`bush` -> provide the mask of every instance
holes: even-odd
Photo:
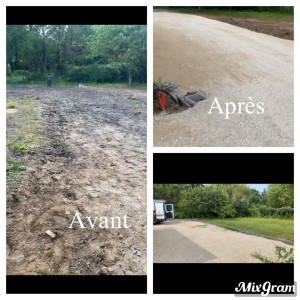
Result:
[[[272,211],[273,215],[272,216],[277,218],[286,219],[293,219],[294,217],[294,209],[290,207],[283,207],[281,208],[273,209]]]
[[[260,213],[258,208],[254,206],[255,207],[252,207],[248,208],[248,216],[251,217],[260,217]]]
[[[29,81],[44,81],[45,79],[45,77],[42,72],[33,72],[29,73],[26,77],[26,80]]]
[[[268,210],[267,206],[263,205],[261,205],[258,207],[259,211],[259,215],[262,216],[268,216]]]
[[[118,82],[122,79],[122,75],[121,68],[120,64],[115,63],[111,64],[106,64],[104,65],[94,64],[86,66],[74,66],[69,69],[67,79],[68,81],[79,82],[96,82],[100,83],[109,82]]]
[[[73,82],[85,82],[89,81],[89,75],[87,69],[87,67],[83,66],[72,66],[68,72],[67,79],[67,80]]]
[[[236,215],[236,211],[232,206],[231,204],[229,204],[225,205],[225,206],[221,208],[219,215],[220,218],[234,218]]]
[[[248,204],[246,202],[240,201],[238,201],[233,203],[233,207],[235,210],[238,217],[244,217],[248,215]]]

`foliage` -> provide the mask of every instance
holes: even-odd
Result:
[[[14,162],[7,160],[6,165],[6,178],[8,183],[12,183],[16,178],[19,175],[24,173],[26,169],[26,168],[24,165]]]
[[[30,154],[35,154],[36,152],[36,150],[32,148],[28,147],[26,143],[20,143],[16,142],[18,143],[12,143],[7,145],[7,148],[13,150],[17,151],[18,152],[26,152]]]
[[[274,188],[271,184],[268,189],[263,191],[261,194],[256,190],[251,188],[245,184],[214,184],[210,185],[196,184],[155,184],[153,189],[154,199],[163,199],[170,203],[174,203],[175,213],[175,217],[182,218],[207,218],[216,217],[223,218],[246,217],[262,217],[286,219],[293,219],[294,215],[294,211],[293,206],[285,206],[277,208],[270,206],[270,199],[276,198],[280,197],[281,204],[289,203],[293,205],[293,185],[276,184]]]
[[[181,195],[182,199],[180,201],[178,205],[182,212],[186,214],[187,217],[226,217],[228,212],[231,217],[233,212],[229,207],[230,203],[229,202],[228,195],[223,191],[213,186],[199,186],[195,187],[191,187],[182,191]]]
[[[294,185],[292,184],[270,184],[268,187],[268,193],[267,198],[268,206],[275,208],[286,207],[294,207]]]
[[[99,25],[95,26],[87,25],[7,25],[7,60],[6,71],[8,83],[16,83],[45,82],[46,77],[50,75],[54,78],[60,78],[65,80],[85,83],[90,82],[100,83],[107,82],[120,82],[128,80],[130,84],[133,82],[146,82],[147,68],[147,46],[146,42],[147,38],[146,26],[142,25]]]
[[[258,253],[254,253],[253,256],[257,258],[261,261],[265,263],[294,263],[294,248],[289,248],[291,249],[287,250],[286,247],[277,246],[276,244],[275,249],[277,260],[278,261],[275,261],[262,255]]]

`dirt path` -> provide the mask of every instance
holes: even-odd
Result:
[[[146,274],[146,90],[95,88],[30,88],[8,88],[6,97],[37,97],[35,108],[39,115],[43,134],[41,146],[34,155],[20,155],[26,166],[26,173],[17,177],[16,182],[7,188],[7,274],[14,274],[130,274]],[[82,218],[87,217],[116,216],[123,217],[126,213],[128,229],[93,229],[89,227],[68,229],[77,210]],[[131,247],[139,249],[142,253],[141,257],[131,254]],[[57,234],[56,238],[52,239],[44,233],[47,229]],[[8,134],[15,123],[8,120]],[[7,156],[13,158],[16,154],[10,151]]]
[[[270,240],[265,238],[244,234],[201,222],[189,221],[168,221],[154,226],[154,263],[259,263],[261,261],[251,255],[257,253],[272,260],[276,261],[275,249],[275,245],[282,246],[289,250],[292,247],[282,242]]]
[[[178,84],[177,95],[183,95],[188,91],[195,90],[205,95],[208,99],[198,103],[195,107],[176,114],[169,114],[161,113],[154,116],[154,146],[287,146],[293,146],[293,124],[294,98],[293,91],[294,85],[293,52],[294,42],[255,32],[228,24],[193,15],[163,12],[154,12],[154,81],[158,81],[160,76],[165,81],[174,81]],[[252,99],[253,103],[264,102],[264,114],[231,114],[229,120],[215,110],[212,114],[208,114],[216,96],[223,110],[227,102],[249,102],[249,95]]]
[[[262,19],[254,18],[233,17],[203,14],[198,14],[206,18],[212,19],[231,24],[237,26],[245,28],[259,33],[262,33],[289,40],[294,40],[294,18],[260,18]]]

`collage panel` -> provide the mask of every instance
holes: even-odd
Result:
[[[6,259],[7,293],[147,293],[147,82],[147,7],[53,7],[7,7],[6,46],[7,53],[6,100],[6,243]]]
[[[6,1],[6,25],[3,29],[3,47],[6,51],[6,93],[6,126],[2,131],[6,138],[5,154],[6,158],[6,200],[2,204],[7,216],[3,220],[3,233],[6,237],[6,263],[3,267],[7,294],[88,294],[118,294],[124,296],[161,297],[168,294],[179,298],[183,294],[229,296],[293,296],[297,294],[295,255],[295,229],[294,214],[297,191],[294,155],[297,151],[294,126],[297,120],[293,102],[298,89],[294,82],[294,10],[294,6],[154,6],[152,1],[136,7],[133,0],[123,6],[89,6],[92,2],[77,6],[54,6],[14,6]]]
[[[239,286],[244,283],[251,284],[271,281],[273,285],[283,285],[293,286],[294,268],[294,161],[293,154],[257,153],[175,153],[154,153],[153,212],[153,252],[154,274],[154,293],[193,293],[234,294],[239,291]],[[201,285],[194,283],[199,279],[198,272],[205,274],[201,279]],[[232,271],[224,278],[223,274],[228,269]],[[283,172],[274,172],[276,167]],[[219,280],[223,282],[219,285],[214,284]],[[186,275],[179,278],[178,273]],[[251,289],[245,292],[256,292]],[[164,277],[168,278],[162,283]]]
[[[169,7],[153,7],[153,87],[154,93],[153,114],[153,147],[294,147],[294,7],[257,6],[209,7],[167,6]]]

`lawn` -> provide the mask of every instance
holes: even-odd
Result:
[[[39,86],[47,86],[47,82],[46,80],[42,81],[26,81],[22,76],[21,80],[19,77],[14,77],[12,76],[8,78],[6,82],[7,86],[28,86],[32,85]],[[123,88],[127,88],[129,87],[127,83],[126,82],[116,83],[96,83],[92,82],[84,83],[85,82],[81,83],[85,86],[96,87],[102,87]],[[65,87],[78,87],[80,83],[78,82],[70,82],[63,80],[54,78],[52,81],[52,85],[54,86]],[[133,82],[131,87],[134,88],[145,88],[147,87],[147,83],[137,83]]]
[[[249,232],[257,234],[264,235],[269,237],[281,239],[293,242],[294,240],[294,220],[289,220],[269,218],[253,218],[243,217],[245,218],[219,219],[201,219],[204,221],[215,224],[231,228]]]

